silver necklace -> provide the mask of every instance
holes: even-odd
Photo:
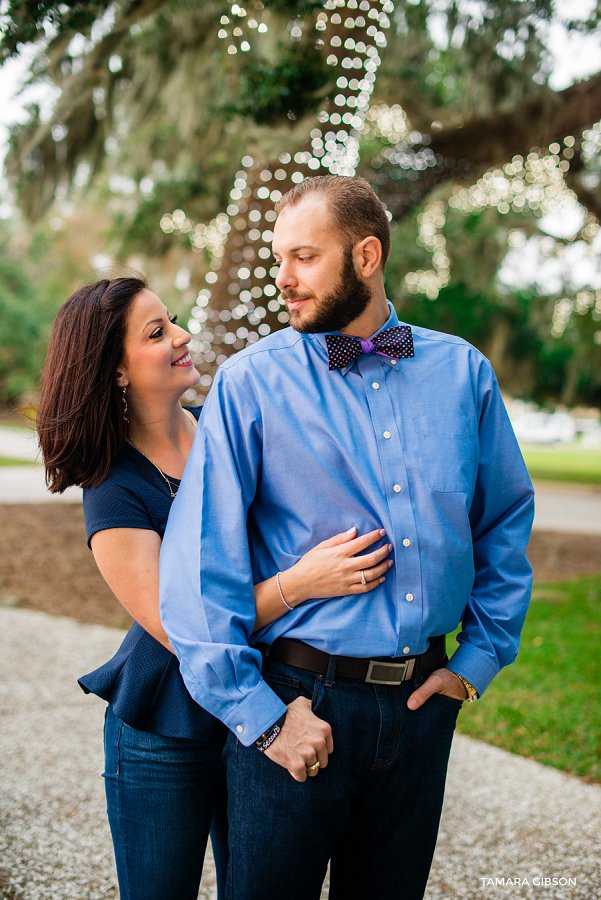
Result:
[[[179,486],[172,482],[158,465],[151,460],[136,444],[131,437],[127,437],[129,441],[134,447],[159,473],[167,485],[171,499],[174,499],[177,494]],[[197,421],[193,415],[188,410],[184,410],[189,416],[193,422],[195,431],[197,426]]]

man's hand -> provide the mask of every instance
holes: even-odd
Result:
[[[421,687],[415,690],[408,699],[407,704],[408,708],[412,710],[416,710],[425,703],[427,699],[437,692],[462,701],[467,699],[467,691],[464,685],[457,675],[446,668],[441,668],[432,672]]]
[[[298,697],[288,705],[286,719],[279,735],[265,753],[271,760],[287,769],[293,778],[299,782],[304,782],[308,775],[313,776],[328,765],[328,756],[333,750],[333,742],[330,724],[316,717],[311,709],[311,701],[304,697]],[[321,765],[312,772],[307,772],[307,767],[313,766],[317,761]]]

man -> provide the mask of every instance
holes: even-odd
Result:
[[[389,225],[383,207],[365,180],[329,176],[306,179],[280,201],[272,246],[280,271],[275,281],[289,309],[292,325],[232,357],[219,369],[167,529],[161,561],[162,617],[191,695],[231,728],[227,748],[231,858],[228,895],[239,900],[281,896],[291,900],[317,899],[331,858],[331,900],[416,900],[423,896],[436,840],[452,734],[461,701],[481,695],[500,668],[514,660],[531,587],[531,569],[524,555],[533,515],[532,488],[488,361],[462,339],[400,324],[384,293],[383,271],[390,244]],[[368,596],[306,601],[254,635],[253,583],[285,570],[315,543],[353,525],[362,534],[382,525],[396,560],[384,583]],[[443,637],[463,621],[458,646],[447,665]],[[284,575],[278,584],[287,607]]]

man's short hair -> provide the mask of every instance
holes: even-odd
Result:
[[[288,191],[274,207],[278,216],[285,208],[297,205],[310,194],[322,195],[332,213],[335,225],[346,239],[354,244],[370,235],[378,238],[382,247],[382,269],[385,265],[390,251],[390,224],[382,203],[371,186],[364,178],[344,176],[325,175],[308,177]]]

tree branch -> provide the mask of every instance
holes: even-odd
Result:
[[[422,171],[400,169],[398,165],[392,165],[381,156],[372,161],[363,173],[374,185],[395,219],[402,218],[438,185],[448,180],[470,179],[497,164],[504,164],[516,155],[526,156],[534,147],[546,148],[554,141],[560,143],[568,136],[574,136],[577,141],[582,131],[601,119],[601,73],[559,92],[548,90],[536,100],[530,100],[509,113],[498,114],[491,118],[474,120],[462,126],[432,135],[421,151],[427,147],[434,157],[434,165]],[[586,205],[597,215],[601,202],[592,191],[587,191],[578,183],[577,174],[583,166],[576,155],[571,163],[571,186]],[[414,147],[412,152],[419,153],[420,147]]]

